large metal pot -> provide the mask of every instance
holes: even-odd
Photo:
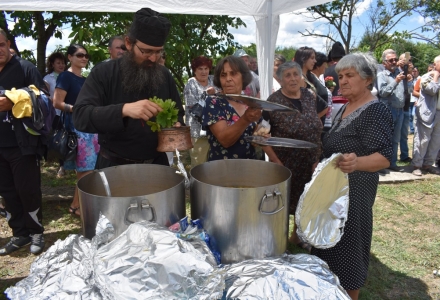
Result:
[[[193,219],[200,218],[204,228],[210,235],[213,242],[221,254],[221,261],[226,264],[239,262],[248,259],[270,257],[280,255],[285,252],[287,246],[288,226],[288,215],[291,173],[289,169],[273,163],[255,160],[246,160],[232,159],[209,162],[194,167],[191,171],[191,215]]]
[[[169,226],[178,221],[186,215],[184,177],[175,173],[175,169],[161,165],[143,164],[131,164],[96,170],[80,179],[77,184],[79,193],[82,221],[83,236],[90,239],[95,235],[95,228],[101,213],[107,217],[115,228],[115,238],[128,228],[131,223],[141,220],[146,220],[154,222],[160,225]]]

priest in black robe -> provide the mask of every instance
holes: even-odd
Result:
[[[184,109],[175,82],[169,70],[158,63],[163,51],[163,47],[171,26],[169,20],[149,8],[144,8],[135,13],[134,20],[125,39],[126,52],[121,58],[97,65],[90,73],[79,95],[73,110],[74,126],[80,131],[98,134],[100,150],[96,165],[97,169],[118,165],[137,163],[150,163],[168,165],[168,160],[166,154],[156,150],[158,142],[157,132],[152,132],[146,122],[156,116],[162,110],[158,105],[148,100],[155,96],[163,100],[170,99],[176,102],[176,106],[179,110],[179,117],[175,127],[183,123]]]

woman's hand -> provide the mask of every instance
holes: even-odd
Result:
[[[258,108],[249,108],[251,107],[247,108],[245,112],[241,117],[249,123],[251,123],[259,121],[262,115],[262,111]]]
[[[351,153],[347,154],[343,154],[337,163],[337,165],[341,170],[342,172],[347,173],[351,173],[357,170],[358,158],[356,154],[354,153]]]
[[[208,95],[212,95],[216,93],[216,91],[214,87],[210,87],[206,89],[206,91]]]

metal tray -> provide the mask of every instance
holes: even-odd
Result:
[[[305,141],[293,139],[283,138],[274,137],[266,138],[262,136],[247,136],[243,138],[249,142],[264,146],[284,147],[293,148],[313,148],[317,147],[317,145],[313,143]]]
[[[262,100],[257,98],[244,95],[234,94],[227,94],[223,95],[230,99],[239,103],[247,105],[249,107],[254,108],[258,108],[267,111],[293,111],[293,109],[283,105]]]

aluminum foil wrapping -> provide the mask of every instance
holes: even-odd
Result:
[[[288,255],[286,254],[279,258],[271,258],[259,260],[249,260],[231,265],[226,267],[227,271],[226,280],[226,294],[224,299],[238,299],[242,300],[249,299],[273,300],[284,299],[299,299],[303,300],[312,299],[324,299],[328,300],[339,299],[351,300],[351,299],[342,287],[340,286],[338,278],[330,271],[326,263],[317,257],[312,255],[304,254]]]
[[[217,268],[214,261],[214,265],[210,264],[212,257],[208,257],[209,250],[206,245],[197,242],[196,246],[204,252],[198,250],[189,242],[179,239],[166,228],[150,222],[144,221],[132,224],[128,229],[113,241],[98,247],[103,241],[101,234],[108,236],[112,229],[107,219],[102,217],[97,227],[102,229],[96,237],[91,241],[79,235],[71,235],[63,241],[59,240],[44,253],[37,258],[31,266],[30,275],[12,287],[8,288],[5,292],[10,299],[197,299],[219,299],[223,295],[225,270]]]
[[[349,187],[348,176],[335,166],[341,155],[337,153],[319,163],[314,172],[311,181],[305,185],[304,191],[299,200],[295,216],[295,220],[297,227],[297,234],[301,240],[308,243],[314,247],[324,249],[333,247],[338,243],[343,234],[343,229],[348,216],[349,200]]]

